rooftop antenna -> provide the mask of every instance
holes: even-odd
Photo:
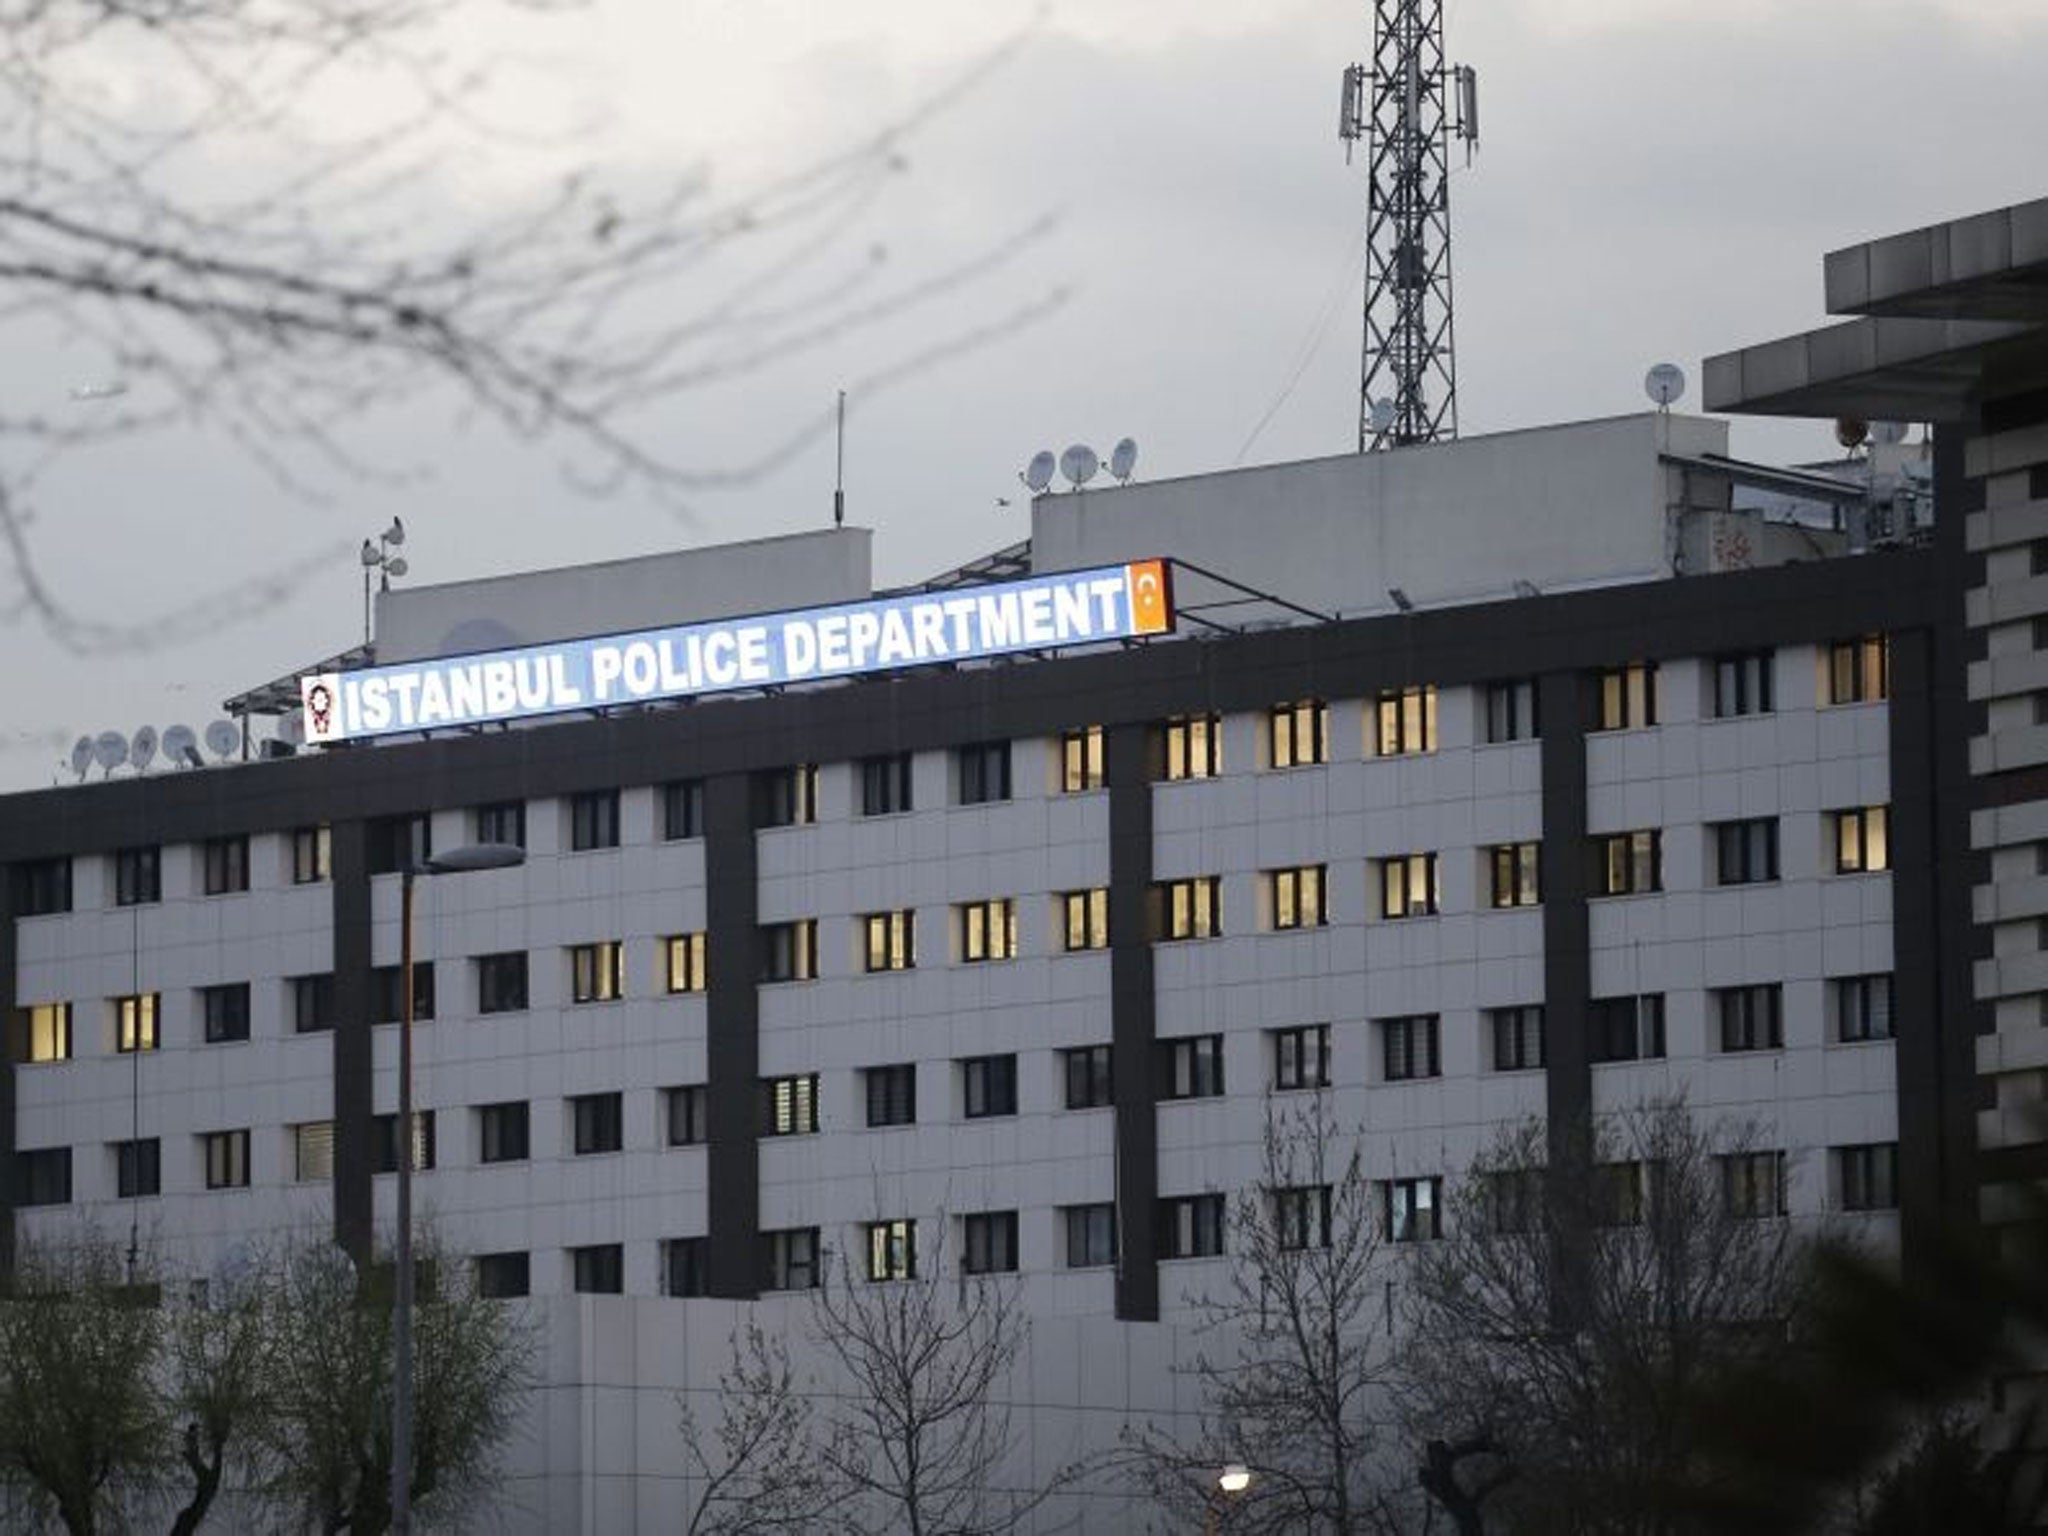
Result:
[[[1348,66],[1343,75],[1339,136],[1347,145],[1366,140],[1369,181],[1359,445],[1362,452],[1457,437],[1450,221],[1448,200],[1449,146],[1453,135],[1465,144],[1467,165],[1478,139],[1476,70],[1446,63],[1442,0],[1374,0],[1374,63]],[[1374,409],[1382,399],[1393,406],[1390,419]]]
[[[225,719],[216,719],[205,728],[204,739],[207,746],[217,759],[225,760],[235,752],[239,743],[239,735],[232,723]]]
[[[114,769],[128,762],[129,745],[126,737],[118,731],[108,730],[100,733],[94,740],[94,758],[109,778]]]
[[[1066,448],[1060,458],[1060,472],[1077,491],[1092,479],[1099,467],[1100,462],[1094,450],[1086,444],[1076,443]]]
[[[1684,395],[1687,383],[1685,372],[1675,364],[1664,362],[1654,366],[1647,372],[1644,382],[1645,393],[1658,407],[1660,414],[1668,413],[1669,407]]]
[[[1121,484],[1127,484],[1133,474],[1137,458],[1138,448],[1134,439],[1128,436],[1120,439],[1113,447],[1109,462],[1110,473]]]
[[[129,760],[132,767],[139,773],[144,772],[157,754],[159,742],[158,733],[154,726],[145,724],[131,736]]]
[[[197,750],[197,737],[190,725],[174,724],[164,730],[161,740],[161,746],[166,758],[180,767],[203,767],[203,761]]]
[[[844,494],[843,483],[846,391],[842,389],[837,392],[835,484],[833,499],[834,528],[844,527]]]
[[[1047,491],[1057,464],[1054,454],[1049,450],[1041,450],[1034,454],[1024,470],[1020,472],[1019,479],[1035,496],[1043,494]]]
[[[81,736],[73,746],[70,756],[70,764],[82,783],[94,760],[95,752],[94,738],[90,736]]]

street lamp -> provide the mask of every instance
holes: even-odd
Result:
[[[1254,1481],[1252,1472],[1245,1464],[1232,1462],[1223,1466],[1215,1478],[1213,1487],[1208,1497],[1205,1524],[1206,1536],[1215,1536],[1221,1525],[1221,1517],[1228,1502],[1238,1498],[1248,1491]]]
[[[511,844],[476,844],[408,864],[402,872],[399,1103],[396,1131],[397,1217],[395,1256],[394,1342],[395,1350],[390,1503],[394,1536],[407,1536],[411,1529],[410,1480],[413,1419],[412,1340],[414,1285],[411,1208],[413,1163],[412,1038],[414,1015],[414,888],[415,878],[514,867],[525,863],[525,849]]]
[[[364,584],[364,645],[370,645],[372,638],[371,615],[371,572],[380,572],[381,590],[389,592],[391,577],[405,577],[409,568],[403,557],[392,552],[395,548],[404,544],[406,535],[402,520],[395,515],[392,524],[374,540],[365,539],[361,547],[360,555]]]

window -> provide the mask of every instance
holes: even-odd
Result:
[[[11,872],[13,907],[16,915],[24,917],[65,913],[72,909],[71,859],[64,857],[16,863]]]
[[[477,1010],[480,1015],[525,1010],[529,1005],[527,952],[522,951],[477,956]]]
[[[1155,937],[1165,941],[1173,941],[1212,938],[1221,935],[1220,876],[1205,876],[1157,883],[1153,888],[1156,917]]]
[[[1612,896],[1650,893],[1661,889],[1661,833],[1652,829],[1608,834],[1594,839],[1600,866],[1596,872],[1595,893]]]
[[[620,797],[616,789],[577,793],[570,797],[570,846],[572,851],[585,851],[620,846]]]
[[[1787,1211],[1785,1154],[1777,1150],[1723,1155],[1717,1159],[1720,1166],[1724,1208],[1727,1214],[1736,1218],[1755,1219],[1782,1216]]]
[[[485,804],[475,807],[472,813],[473,837],[478,844],[505,845],[524,848],[526,844],[526,808],[524,802],[515,800]]]
[[[1774,710],[1774,652],[1761,651],[1724,655],[1713,662],[1712,716],[1723,718],[1769,713]]]
[[[1108,943],[1108,892],[1105,887],[1069,892],[1063,894],[1063,950],[1068,953],[1106,948]]]
[[[1715,990],[1711,995],[1720,1030],[1720,1047],[1723,1052],[1738,1052],[1781,1048],[1783,1044],[1781,1007],[1782,989],[1778,984],[1764,984]]]
[[[1398,1243],[1432,1240],[1440,1236],[1440,1179],[1432,1177],[1384,1181],[1382,1186],[1386,1239]]]
[[[1270,765],[1276,770],[1327,763],[1327,704],[1312,699],[1274,706],[1269,712],[1268,727]]]
[[[205,1187],[210,1190],[243,1187],[250,1185],[249,1132],[246,1128],[202,1134],[201,1138]]]
[[[1066,1242],[1066,1268],[1108,1267],[1116,1262],[1117,1240],[1114,1205],[1108,1203],[1062,1207]]]
[[[1373,719],[1368,726],[1368,741],[1375,755],[1388,756],[1430,753],[1437,750],[1438,693],[1434,684],[1382,691],[1370,710]]]
[[[1174,717],[1165,722],[1160,739],[1162,777],[1169,781],[1212,778],[1220,774],[1221,719],[1216,714]]]
[[[113,855],[115,898],[117,906],[128,906],[156,903],[161,899],[161,852],[157,846],[151,845],[120,850]]]
[[[403,964],[373,968],[371,975],[371,1024],[385,1024],[400,1022],[403,997]],[[413,967],[413,1016],[416,1021],[432,1020],[434,1014],[435,985],[433,962],[416,961]]]
[[[1779,878],[1778,823],[1774,816],[1714,824],[1709,827],[1716,881],[1719,885],[1730,886],[1774,881]]]
[[[1889,649],[1887,637],[1879,634],[1835,642],[1827,651],[1826,703],[1833,706],[1883,700],[1889,697]]]
[[[1618,1062],[1665,1057],[1665,1000],[1663,994],[1644,994],[1591,1000],[1588,1013],[1589,1057],[1593,1063]]]
[[[1833,979],[1828,984],[1834,1038],[1844,1043],[1892,1039],[1894,1032],[1892,1007],[1893,995],[1893,977],[1887,973]]]
[[[236,836],[206,840],[202,845],[203,889],[205,895],[214,895],[245,892],[249,889],[248,868],[249,845],[246,837]]]
[[[250,1034],[250,989],[247,982],[204,987],[200,989],[204,1041],[209,1044],[249,1040]]]
[[[761,980],[765,983],[815,980],[818,974],[817,955],[817,924],[814,918],[764,926],[761,930]]]
[[[1516,1168],[1491,1171],[1485,1175],[1485,1217],[1490,1233],[1509,1234],[1529,1232],[1537,1228],[1543,1217],[1543,1171],[1539,1168]]]
[[[660,797],[662,838],[668,842],[703,837],[703,786],[701,780],[690,779],[670,782],[660,786]]]
[[[291,835],[292,857],[292,880],[294,884],[309,884],[329,880],[331,873],[331,837],[329,825],[321,824],[316,826],[296,828]]]
[[[615,1091],[575,1096],[570,1099],[572,1123],[573,1154],[581,1156],[618,1152],[623,1148],[623,1094]]]
[[[963,1218],[963,1272],[972,1275],[1016,1272],[1018,1265],[1017,1214],[1013,1211],[970,1213]]]
[[[1223,1096],[1224,1090],[1223,1035],[1210,1035],[1160,1040],[1155,1047],[1158,1063],[1158,1095],[1164,1099],[1177,1100]]]
[[[117,1198],[126,1199],[158,1196],[161,1192],[161,1143],[157,1137],[114,1142]]]
[[[1546,1030],[1545,1009],[1540,1005],[1522,1005],[1488,1010],[1486,1015],[1492,1039],[1492,1068],[1499,1072],[1531,1070],[1544,1066],[1546,1058]]]
[[[988,1118],[1014,1115],[1017,1111],[1016,1078],[1016,1057],[1013,1053],[963,1059],[961,1063],[964,1117],[971,1119]]]
[[[12,1060],[27,1063],[49,1063],[69,1060],[72,1056],[72,1009],[69,1001],[30,1005],[14,1010],[15,1037],[9,1054]]]
[[[297,1182],[324,1182],[332,1179],[334,1162],[334,1125],[331,1119],[298,1124],[291,1127],[293,1166],[292,1178]]]
[[[956,782],[958,804],[968,805],[1011,800],[1011,748],[1008,740],[975,744],[959,748],[955,754]]]
[[[1273,1087],[1283,1090],[1324,1088],[1329,1085],[1329,1028],[1325,1023],[1270,1031],[1273,1056]]]
[[[611,1243],[570,1248],[573,1290],[579,1294],[623,1294],[623,1244]]]
[[[703,1237],[668,1239],[661,1244],[662,1281],[663,1295],[680,1298],[702,1297],[708,1293],[708,1241]]]
[[[1438,862],[1435,853],[1413,853],[1387,857],[1377,861],[1379,867],[1382,917],[1389,920],[1436,914],[1439,901]]]
[[[571,946],[570,953],[572,974],[571,999],[576,1004],[619,1000],[624,995],[623,972],[623,941],[611,940]]]
[[[812,1227],[765,1232],[761,1234],[763,1261],[762,1290],[783,1291],[813,1289],[819,1284],[820,1272],[819,1229]]]
[[[1379,1021],[1377,1027],[1381,1037],[1384,1080],[1394,1082],[1437,1077],[1441,1075],[1439,1048],[1440,1019],[1434,1014],[1390,1018]]]
[[[907,908],[865,915],[864,921],[866,937],[865,970],[870,973],[907,970],[915,966],[915,914]]]
[[[762,1136],[776,1136],[817,1133],[820,1124],[817,1098],[819,1077],[813,1073],[766,1079],[762,1085],[763,1097]]]
[[[1114,1103],[1112,1046],[1106,1044],[1062,1050],[1065,1084],[1065,1108],[1075,1110],[1108,1107]]]
[[[1017,932],[1014,900],[1007,898],[997,898],[962,904],[957,910],[960,914],[963,961],[970,962],[1014,959],[1017,953]]]
[[[859,765],[861,782],[861,815],[870,817],[902,813],[912,810],[912,758],[908,752],[864,758]]]
[[[663,1093],[663,1104],[666,1144],[672,1147],[704,1144],[708,1139],[708,1097],[706,1085],[699,1084],[667,1088]]]
[[[1277,1244],[1280,1249],[1293,1251],[1329,1247],[1331,1239],[1331,1216],[1332,1190],[1329,1185],[1276,1188],[1270,1192]]]
[[[297,1033],[321,1032],[333,1028],[335,1020],[335,982],[332,972],[292,978],[290,984],[292,990],[294,1028]]]
[[[666,942],[666,989],[670,994],[699,993],[705,991],[707,986],[706,952],[706,934],[700,931],[669,937]]]
[[[530,1155],[530,1109],[526,1101],[508,1101],[481,1106],[477,1110],[479,1134],[479,1162],[485,1164],[525,1161]]]
[[[1657,720],[1657,668],[1652,664],[1632,663],[1622,667],[1604,670],[1598,674],[1599,700],[1597,730],[1633,729],[1654,725]]]
[[[1158,1239],[1160,1259],[1178,1259],[1220,1256],[1224,1250],[1225,1198],[1221,1193],[1161,1198],[1158,1203]]]
[[[1274,929],[1281,930],[1323,926],[1327,920],[1324,899],[1326,865],[1310,865],[1269,871],[1268,876]]]
[[[865,1224],[866,1276],[871,1283],[913,1279],[916,1273],[915,1222],[908,1219],[893,1219]]]
[[[477,1255],[475,1259],[476,1290],[479,1297],[487,1299],[508,1299],[524,1297],[530,1293],[530,1263],[528,1253],[521,1251]]]
[[[1536,685],[1530,678],[1487,684],[1484,696],[1484,740],[1490,744],[1534,739],[1539,735]]]
[[[1101,725],[1091,725],[1063,732],[1060,737],[1061,767],[1060,786],[1062,793],[1072,794],[1102,789],[1104,782],[1104,740]]]
[[[1540,902],[1540,843],[1530,841],[1492,846],[1489,851],[1490,877],[1490,905],[1496,909],[1533,906]]]
[[[872,1128],[915,1124],[916,1118],[916,1088],[915,1065],[906,1063],[865,1069],[863,1073],[867,1107],[867,1125]]]
[[[814,763],[758,773],[753,780],[755,822],[759,829],[816,823],[817,818],[819,771]]]
[[[399,1149],[401,1141],[400,1118],[397,1114],[375,1116],[372,1146],[372,1172],[379,1174],[395,1173],[398,1168]],[[412,1167],[414,1171],[431,1170],[435,1165],[435,1116],[432,1110],[414,1109],[411,1117]]]
[[[1595,1222],[1610,1227],[1636,1226],[1642,1222],[1645,1207],[1643,1169],[1640,1163],[1628,1161],[1595,1165],[1592,1171],[1592,1190]]]
[[[149,993],[116,998],[116,1052],[124,1054],[139,1051],[153,1051],[159,1048],[160,1041],[158,1028],[159,994]]]
[[[380,817],[372,820],[367,825],[367,851],[368,873],[374,875],[394,873],[422,866],[432,855],[431,820],[424,814]]]
[[[17,1176],[17,1204],[23,1207],[47,1206],[68,1204],[71,1199],[71,1149],[67,1147],[41,1149],[23,1149],[14,1153]]]
[[[1896,1142],[1842,1146],[1832,1149],[1835,1160],[1839,1206],[1846,1211],[1871,1211],[1894,1209],[1897,1205],[1897,1149]]]
[[[1889,869],[1888,827],[1888,808],[1881,806],[1841,810],[1828,814],[1833,827],[1834,867],[1836,873],[1878,872]]]

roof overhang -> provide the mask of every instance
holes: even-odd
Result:
[[[2003,352],[2044,350],[2042,328],[2021,322],[1872,318],[1851,321],[1707,358],[1703,365],[1703,402],[1708,411],[1815,418],[1848,416],[1868,420],[1948,422],[1966,420],[1980,396],[1987,371]]]
[[[2048,322],[2048,199],[2042,199],[1844,248],[1824,257],[1825,293],[1828,312],[1893,318],[1960,319]]]

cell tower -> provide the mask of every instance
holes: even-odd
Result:
[[[1339,137],[1348,144],[1366,139],[1370,175],[1359,445],[1362,451],[1457,437],[1450,223],[1448,189],[1450,140],[1454,135],[1465,143],[1468,162],[1478,136],[1475,70],[1445,64],[1442,0],[1375,0],[1373,64],[1349,66],[1344,75]]]

